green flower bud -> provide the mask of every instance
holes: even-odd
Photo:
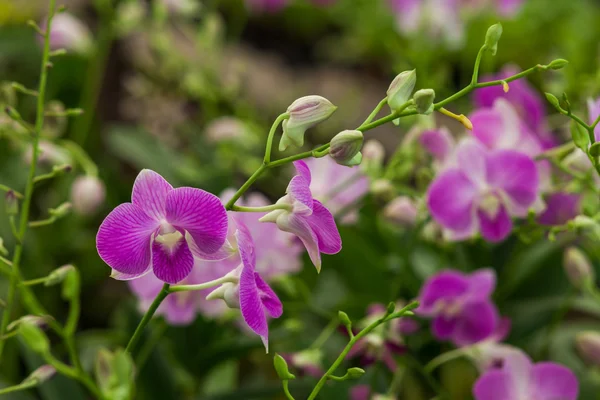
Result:
[[[290,380],[295,379],[295,375],[294,375],[289,372],[287,363],[283,357],[276,353],[274,357],[274,367],[278,375],[281,380]]]
[[[567,60],[563,59],[558,59],[554,60],[549,64],[546,66],[550,69],[557,70],[564,68],[569,63]]]
[[[14,191],[10,190],[6,193],[5,197],[5,201],[6,213],[9,215],[17,215],[19,211],[19,206],[17,197]]]
[[[582,358],[587,362],[592,365],[600,367],[600,333],[593,331],[585,331],[576,335],[575,346],[581,358]]]
[[[563,265],[568,278],[572,285],[577,288],[582,288],[586,280],[594,280],[594,272],[591,263],[582,251],[575,247],[570,247],[565,250],[563,262]]]
[[[388,104],[393,111],[395,111],[402,107],[410,98],[415,86],[417,77],[415,69],[409,71],[405,71],[396,76],[390,85],[387,91]]]
[[[358,379],[364,375],[366,373],[365,372],[362,368],[354,367],[353,368],[349,368],[346,373],[349,379]]]
[[[62,282],[66,278],[69,273],[75,269],[75,266],[68,264],[70,265],[65,265],[58,268],[51,272],[48,276],[44,283],[44,286],[51,286]]]
[[[50,348],[50,344],[49,340],[43,331],[37,324],[28,321],[24,321],[19,324],[19,333],[21,337],[27,346],[36,353],[43,354],[49,351]]]
[[[416,92],[413,98],[415,102],[417,112],[420,114],[428,115],[432,113],[434,108],[435,91],[432,89],[421,89]]]
[[[46,326],[48,322],[52,317],[48,316],[42,316],[26,315],[13,321],[7,326],[7,330],[10,331],[16,328],[22,324],[32,324],[42,328]]]
[[[337,108],[328,100],[323,97],[315,95],[301,97],[295,101],[288,107],[287,111],[289,118],[283,121],[282,125],[283,129],[283,135],[280,141],[279,150],[284,151],[291,145],[299,147],[303,146],[304,142],[304,135],[306,130],[329,118],[334,113]]]
[[[16,121],[22,121],[22,117],[21,116],[15,108],[11,106],[6,106],[5,109],[6,114],[13,120]]]
[[[100,390],[105,398],[115,400],[127,400],[131,398],[134,388],[134,365],[130,355],[122,350],[117,350],[113,353],[105,349],[101,349],[98,353],[95,365],[95,376]]]
[[[497,23],[489,27],[486,34],[485,41],[485,47],[491,51],[492,55],[496,55],[498,43],[501,37],[503,29],[501,24]]]
[[[355,158],[360,154],[360,150],[362,147],[364,138],[362,132],[357,130],[346,130],[337,134],[331,141],[330,151],[329,155],[339,164],[348,166],[357,165],[352,163],[356,161]],[[360,158],[362,161],[362,154]]]
[[[343,325],[349,329],[351,328],[352,324],[352,323],[348,315],[343,311],[338,311],[338,317],[340,321]]]
[[[33,382],[38,385],[47,381],[51,378],[56,374],[56,370],[53,366],[49,365],[42,365],[31,373],[28,377],[23,380],[22,384],[28,384]]]

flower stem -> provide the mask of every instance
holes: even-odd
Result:
[[[264,163],[267,164],[270,162],[272,150],[272,145],[275,133],[278,127],[284,120],[289,118],[289,113],[283,113],[277,117],[272,126],[269,133],[267,140],[265,153],[264,158]]]
[[[331,366],[320,379],[310,394],[307,400],[314,400],[327,381],[343,361],[352,348],[358,341],[380,325],[392,319],[398,318],[407,315],[408,312],[418,307],[418,302],[413,302],[401,309],[401,310],[392,314],[388,314],[372,323],[350,339],[348,343],[341,353]]]
[[[287,204],[274,204],[269,206],[257,207],[248,207],[232,205],[231,211],[244,212],[267,212],[277,210],[291,210],[291,206]]]
[[[381,110],[387,103],[388,97],[387,99],[387,95],[385,98],[381,100],[375,108],[367,118],[360,126],[363,126],[369,124],[377,115]]]
[[[34,182],[37,163],[39,155],[39,140],[44,121],[44,110],[48,71],[48,66],[50,51],[49,47],[50,29],[55,12],[55,6],[56,0],[50,0],[46,28],[44,36],[44,42],[41,65],[41,72],[38,93],[36,111],[36,119],[33,138],[32,139],[32,157],[29,171],[21,214],[16,246],[14,252],[12,263],[13,274],[10,281],[7,297],[7,305],[4,311],[0,325],[0,337],[4,335],[8,324],[10,320],[13,308],[15,306],[17,285],[21,279],[19,268],[23,250],[23,241],[28,225],[29,215],[34,187]],[[0,360],[1,360],[5,342],[0,340]]]
[[[127,346],[125,350],[127,352],[132,353],[143,332],[144,329],[149,322],[160,305],[164,299],[168,296],[170,285],[165,283],[157,296],[143,317],[136,329]]]
[[[172,286],[167,289],[167,293],[172,293],[188,291],[194,291],[206,289],[221,285],[225,283],[236,282],[237,280],[229,276],[225,276],[220,278],[200,284],[190,285],[186,285]]]
[[[15,392],[29,389],[37,386],[38,384],[39,383],[34,380],[31,381],[26,383],[22,383],[14,386],[6,387],[2,389],[0,389],[0,395],[3,395]]]
[[[1,184],[0,185],[0,191],[8,192],[12,192],[17,199],[22,199],[23,197],[24,196],[20,193],[5,185]]]
[[[284,393],[285,394],[287,399],[290,400],[295,400],[293,396],[291,394],[289,390],[289,381],[287,380],[283,380],[282,382]]]
[[[424,371],[429,374],[431,373],[441,365],[447,362],[463,356],[465,355],[465,351],[463,348],[459,348],[444,353],[436,357],[424,366]]]
[[[254,173],[243,185],[225,205],[226,210],[232,210],[235,203],[251,186],[262,174],[267,168],[268,164],[262,164]]]

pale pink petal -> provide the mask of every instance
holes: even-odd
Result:
[[[311,173],[309,168],[306,162],[302,160],[298,160],[293,163],[298,175],[301,176],[307,181],[310,186],[311,183]]]
[[[158,223],[135,205],[130,203],[125,203],[116,207],[105,219],[100,226],[96,239],[97,250],[100,256],[110,267],[119,272],[130,276],[134,275],[138,276],[146,272],[151,259],[150,246],[152,233],[158,228]]]
[[[138,206],[148,214],[157,220],[165,219],[166,213],[166,203],[167,195],[173,188],[160,174],[148,169],[143,169],[138,175],[134,183],[132,191],[132,203]]]
[[[286,191],[293,201],[293,213],[302,214],[310,215],[313,210],[313,199],[309,184],[304,177],[297,175],[291,179]]]
[[[179,326],[183,326],[188,325],[195,320],[197,313],[195,303],[195,293],[191,292],[179,292],[171,294],[165,299],[163,311],[161,314],[164,315],[165,319],[170,325]]]
[[[498,148],[503,134],[506,132],[502,115],[495,110],[490,108],[483,108],[477,110],[469,116],[469,118],[473,125],[472,133],[483,144],[490,149]]]
[[[170,248],[156,241],[152,245],[152,259],[153,271],[157,278],[166,283],[173,284],[180,282],[188,276],[192,269],[194,262],[193,256],[188,246],[186,241],[182,238]]]
[[[537,400],[575,400],[578,398],[579,386],[577,379],[574,373],[566,367],[552,362],[541,362],[533,366],[530,386],[531,396]]]
[[[425,131],[420,135],[419,140],[423,146],[433,157],[443,163],[450,155],[454,148],[455,144],[454,140],[447,128],[441,128],[436,130],[429,130]]]
[[[287,214],[279,217],[277,221],[277,225],[281,230],[295,234],[302,242],[307,250],[311,260],[317,269],[320,270],[321,264],[321,257],[319,249],[319,241],[317,236],[304,217],[291,214]]]
[[[455,156],[460,170],[475,186],[481,188],[486,186],[487,152],[486,148],[476,141],[471,139],[467,139],[462,141],[457,145]]]
[[[334,219],[332,215],[329,211],[323,204],[316,200],[314,200],[313,214],[307,217],[306,220],[318,238],[318,245],[320,253],[329,254],[336,254],[341,250],[342,246],[341,238]]]
[[[529,207],[533,205],[539,194],[539,177],[537,168],[534,161],[529,157],[519,152],[507,150],[499,150],[491,153],[488,158],[487,163],[487,180],[490,186],[500,189],[509,197],[512,202],[521,207]]]
[[[228,228],[228,219],[226,211],[218,197],[205,191],[198,189],[186,187],[174,189],[168,193],[166,204],[166,218],[169,223],[188,232],[191,236],[200,250],[205,253],[213,253],[219,250],[225,242]]]
[[[140,274],[130,274],[122,273],[116,270],[112,269],[110,276],[112,278],[116,280],[122,281],[126,281],[137,280],[137,279],[147,275],[152,269],[152,267],[151,263],[149,263],[145,271]]]
[[[482,236],[488,241],[493,243],[500,242],[510,235],[513,226],[512,221],[504,206],[501,206],[495,217],[491,217],[483,211],[479,210],[477,214]]]
[[[245,224],[238,218],[234,218],[237,228],[236,234],[235,234],[237,241],[241,259],[245,269],[248,269],[254,272],[256,267],[256,252],[254,242],[249,230]]]
[[[473,393],[475,400],[512,400],[518,398],[512,385],[511,377],[506,371],[498,369],[492,369],[483,374],[475,383],[473,389]]]

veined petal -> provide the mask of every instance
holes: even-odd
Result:
[[[325,206],[321,202],[314,200],[312,215],[306,217],[306,220],[314,232],[318,239],[318,245],[320,253],[329,254],[336,254],[342,249],[342,241],[333,216]]]
[[[153,270],[156,277],[164,282],[172,284],[178,283],[187,277],[191,272],[194,262],[193,256],[185,240],[182,237],[179,241],[171,246],[166,246],[156,241],[152,242],[152,258]]]
[[[303,177],[298,174],[291,179],[286,191],[293,201],[293,213],[309,215],[313,212],[313,197],[309,186],[309,182]]]
[[[434,219],[444,227],[454,231],[463,231],[472,226],[473,222],[473,202],[477,193],[477,189],[468,177],[461,171],[457,169],[448,169],[437,176],[428,189],[427,198],[428,207]]]
[[[519,152],[507,150],[493,151],[489,156],[487,162],[487,178],[488,184],[492,187],[500,189],[509,197],[512,202],[522,207],[530,207],[535,201],[538,195],[539,189],[539,179],[537,167],[531,158]]]
[[[479,209],[477,213],[482,236],[488,241],[493,243],[502,241],[509,235],[513,227],[513,223],[504,206],[501,206],[495,217],[491,217],[485,212]]]
[[[166,204],[166,218],[169,223],[188,232],[195,242],[200,251],[208,254],[216,252],[222,247],[226,239],[228,224],[227,214],[225,209],[217,197],[205,191],[198,189],[186,187],[171,190],[168,194]]]
[[[112,268],[120,273],[131,277],[140,275],[146,272],[151,259],[150,245],[152,233],[158,228],[158,223],[134,204],[125,203],[116,207],[105,219],[100,226],[96,239],[97,250],[101,258]]]
[[[310,186],[311,182],[311,173],[310,169],[305,161],[301,160],[297,160],[299,161],[292,162],[297,172],[297,175],[301,176],[307,181]]]
[[[166,214],[166,203],[167,195],[173,188],[161,175],[149,169],[143,169],[137,176],[132,189],[132,203],[139,207],[150,216],[158,220],[164,219]]]
[[[320,271],[321,265],[321,258],[319,248],[319,242],[317,236],[304,217],[295,215],[290,213],[280,214],[277,220],[277,225],[281,230],[295,234],[302,242],[306,248],[311,259],[317,270]]]
[[[250,268],[244,266],[241,273],[239,287],[239,296],[241,312],[245,322],[254,332],[260,336],[268,353],[268,325],[264,307],[261,301],[260,296],[255,277],[254,271]]]
[[[283,311],[283,307],[281,302],[276,294],[257,272],[254,273],[257,287],[259,291],[260,298],[263,305],[269,315],[274,318],[278,318],[282,315]]]
[[[238,218],[234,218],[236,223],[237,229],[235,234],[237,241],[241,259],[244,267],[244,269],[248,269],[254,272],[256,267],[256,255],[254,242],[250,233],[246,225]]]
[[[111,272],[110,277],[116,280],[125,281],[137,280],[142,277],[146,276],[152,269],[152,267],[151,263],[149,263],[145,271],[140,274],[130,274],[122,273],[114,269],[111,270]]]

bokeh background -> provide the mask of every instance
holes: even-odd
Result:
[[[85,215],[76,212],[50,226],[29,231],[22,271],[27,278],[41,277],[62,264],[74,263],[82,275],[82,313],[77,342],[85,366],[90,367],[99,348],[124,346],[140,318],[137,303],[126,284],[109,278],[110,270],[97,255],[94,239],[100,222],[115,205],[128,200],[134,178],[142,167],[154,169],[176,186],[196,186],[217,194],[230,187],[239,187],[261,162],[265,138],[272,121],[300,96],[319,93],[340,107],[332,118],[309,132],[307,148],[329,140],[338,131],[359,125],[381,99],[395,74],[416,67],[419,87],[433,87],[439,99],[454,93],[470,81],[474,61],[488,26],[500,20],[505,30],[496,57],[485,56],[481,73],[493,73],[510,64],[525,68],[561,57],[571,62],[565,70],[532,75],[529,80],[540,92],[567,93],[574,109],[584,110],[586,98],[600,95],[600,2],[596,0],[525,0],[516,14],[502,15],[490,4],[477,5],[477,1],[454,1],[454,16],[441,6],[444,1],[433,1],[416,27],[409,27],[390,0],[340,0],[317,6],[308,0],[290,0],[279,10],[260,9],[258,1],[228,0],[166,1],[118,0],[64,0],[69,10],[89,32],[80,34],[81,49],[56,59],[49,75],[48,98],[56,100],[55,107],[82,107],[86,112],[77,118],[48,120],[47,142],[68,138],[82,146],[96,165],[107,192],[101,205]],[[284,302],[285,316],[271,324],[271,350],[289,353],[307,348],[341,308],[355,320],[364,317],[368,304],[415,298],[422,281],[440,268],[450,267],[468,271],[488,265],[496,269],[500,279],[495,299],[502,313],[513,320],[508,342],[528,350],[534,357],[560,361],[577,371],[582,383],[582,399],[594,399],[599,391],[598,378],[575,354],[572,336],[582,328],[599,328],[600,304],[575,296],[562,270],[562,248],[578,239],[568,234],[555,241],[536,239],[524,243],[515,237],[497,246],[478,241],[446,245],[414,235],[413,230],[394,225],[380,212],[387,199],[377,189],[361,200],[358,223],[340,226],[345,249],[338,255],[325,257],[323,271],[318,276],[306,256],[304,269],[273,284]],[[200,315],[190,326],[172,327],[159,318],[153,321],[143,339],[157,344],[141,356],[147,358],[138,372],[137,396],[141,399],[283,399],[271,361],[257,338],[241,331],[236,317],[210,318]],[[26,20],[42,21],[47,8],[46,0],[0,0],[0,81],[37,87],[41,42]],[[406,157],[394,157],[398,145],[410,130],[424,122],[414,118],[397,127],[389,124],[366,134],[383,142],[387,158],[396,162],[394,181],[406,188],[419,188],[419,177],[412,166],[424,159],[419,150],[405,145]],[[408,366],[398,399],[430,399],[431,391],[418,367],[450,347],[433,341],[425,327],[422,334],[406,339],[412,351],[401,360]],[[21,189],[27,173],[27,148],[2,133],[6,118],[0,116],[0,182]],[[73,182],[84,170],[77,168],[70,174],[43,184],[34,196],[33,218],[42,218],[47,209],[69,199]],[[443,366],[435,375],[454,399],[468,399],[476,371],[469,363],[461,360]],[[0,364],[0,382],[18,382],[40,362],[13,339]],[[86,395],[76,383],[57,377],[36,390],[5,398],[24,399],[86,399]],[[259,180],[253,188],[274,200],[281,196],[292,172],[284,167]],[[36,288],[36,292],[57,319],[64,319],[67,309],[56,288]],[[0,103],[15,105],[26,120],[34,118],[34,100],[3,89]],[[389,370],[378,364],[370,367],[362,382],[385,388],[390,379]],[[328,385],[322,392],[323,399],[347,399],[351,382]],[[326,361],[331,362],[345,343],[344,334],[335,334],[323,347]],[[548,122],[558,137],[568,137],[568,120],[550,114]],[[0,236],[9,250],[13,245],[4,207],[0,207]],[[315,381],[307,376],[291,383],[297,398],[304,398]],[[567,295],[570,299],[566,323],[552,324]],[[452,111],[466,114],[473,108],[469,97],[452,104]],[[579,240],[591,256],[600,260],[600,246]],[[48,151],[47,169],[64,155]],[[0,293],[5,293],[9,281],[0,278]],[[64,355],[66,350],[57,346],[55,354]],[[463,128],[445,121],[454,131]]]

